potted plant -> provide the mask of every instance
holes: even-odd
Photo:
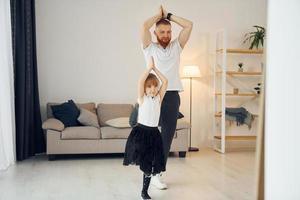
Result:
[[[239,67],[238,72],[243,72],[243,63],[241,62],[239,63],[238,64]]]
[[[261,26],[255,25],[254,28],[256,28],[256,31],[252,32],[246,33],[244,37],[245,37],[245,41],[244,39],[243,43],[249,42],[251,43],[249,49],[253,49],[253,47],[257,47],[255,48],[258,49],[260,45],[260,43],[263,48],[265,33],[265,28]]]
[[[260,94],[261,88],[261,83],[258,83],[256,87],[254,89],[256,90],[257,94]]]

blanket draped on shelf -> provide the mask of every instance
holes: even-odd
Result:
[[[225,119],[231,121],[236,121],[237,126],[243,125],[244,124],[248,125],[248,128],[251,129],[253,120],[254,120],[254,115],[249,112],[243,107],[238,107],[240,108],[226,108],[225,114]]]

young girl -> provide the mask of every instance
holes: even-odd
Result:
[[[123,165],[139,165],[140,169],[143,173],[143,186],[141,196],[143,200],[152,198],[148,194],[148,190],[151,178],[151,176],[158,174],[165,171],[165,165],[162,140],[158,127],[161,103],[166,92],[168,81],[164,75],[156,68],[152,57],[151,58],[147,70],[144,72],[139,81],[138,88],[138,98],[137,100],[139,104],[137,126],[134,126],[127,140],[124,158]],[[153,74],[149,72],[153,69],[162,82],[161,88],[159,90],[159,79]]]

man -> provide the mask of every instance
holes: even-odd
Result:
[[[191,21],[190,21],[167,12],[161,5],[157,14],[144,22],[141,33],[142,43],[142,47],[146,62],[149,62],[150,57],[152,56],[155,64],[159,71],[165,75],[169,82],[168,87],[161,105],[161,109],[159,125],[161,126],[161,131],[164,148],[165,163],[167,163],[170,148],[176,128],[177,122],[177,118],[179,113],[180,99],[179,92],[183,91],[183,87],[179,75],[180,54],[189,38],[192,30],[193,25]],[[171,42],[171,35],[172,33],[170,21],[174,22],[183,28],[182,29],[178,37]],[[167,185],[161,181],[159,175],[152,178],[151,183],[159,189],[167,189]],[[152,42],[151,34],[149,30],[156,23],[154,34],[157,39],[157,43]]]

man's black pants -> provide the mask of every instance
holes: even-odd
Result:
[[[175,132],[177,124],[177,120],[179,111],[180,101],[180,97],[178,91],[166,91],[165,95],[161,104],[161,110],[160,115],[159,126],[161,126],[161,132],[163,145],[164,149],[165,163],[167,163],[167,161],[170,149]]]

